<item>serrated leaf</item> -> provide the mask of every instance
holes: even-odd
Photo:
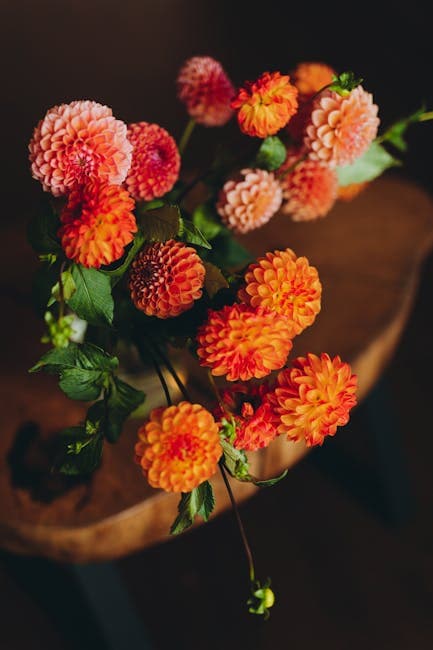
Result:
[[[182,241],[203,247],[204,248],[211,249],[212,247],[206,238],[197,226],[192,222],[186,219],[182,218],[180,222],[180,227],[178,235]]]
[[[221,289],[228,288],[229,284],[219,268],[209,262],[203,262],[206,272],[204,285],[207,292],[210,298],[213,298]]]
[[[255,166],[271,171],[272,171],[280,167],[284,162],[286,158],[286,148],[282,141],[276,136],[269,136],[263,140],[256,156]]]
[[[202,204],[195,209],[192,216],[192,222],[203,234],[208,240],[212,240],[222,231],[223,227],[221,222],[217,215],[214,207],[208,204]]]
[[[59,455],[55,464],[56,469],[64,474],[71,475],[89,475],[99,466],[102,454],[103,442],[101,435],[88,435],[83,425],[76,427],[71,427],[63,431],[60,438],[61,450]]]
[[[142,233],[146,241],[156,241],[163,242],[176,237],[179,231],[181,222],[181,216],[178,206],[174,205],[163,205],[162,207],[144,211],[141,216],[140,223]]]
[[[215,506],[215,501],[212,486],[208,481],[206,481],[190,492],[182,494],[178,507],[179,513],[170,530],[171,534],[176,535],[181,533],[192,525],[196,516],[200,515],[206,522]]]
[[[64,393],[71,399],[85,401],[92,401],[98,398],[100,394],[107,374],[98,370],[91,370],[79,368],[69,368],[61,371],[59,381],[59,386]]]
[[[36,372],[42,369],[50,373],[59,373],[64,370],[74,368],[103,371],[113,371],[118,365],[118,358],[109,355],[99,347],[89,343],[80,344],[78,343],[70,343],[69,347],[49,350],[30,370],[30,372]]]
[[[104,434],[110,442],[115,442],[120,436],[125,421],[133,411],[135,411],[143,402],[145,398],[144,392],[133,387],[117,377],[114,377],[108,392],[107,403],[108,414]]]
[[[409,116],[398,121],[389,127],[385,133],[379,138],[380,142],[388,142],[401,152],[405,152],[407,149],[407,144],[403,136],[410,125],[419,121],[425,110],[425,107],[422,107]]]
[[[340,187],[356,183],[368,182],[379,176],[386,170],[392,167],[401,165],[401,162],[388,153],[379,143],[373,142],[367,152],[360,157],[353,163],[349,165],[341,167],[337,167],[337,174]]]
[[[72,275],[69,269],[61,273],[63,292],[63,298],[66,302],[69,301],[73,294],[76,290],[76,286]],[[53,286],[51,290],[51,297],[46,306],[50,306],[56,302],[60,302],[60,284],[58,280]]]
[[[86,268],[77,264],[73,264],[71,268],[71,273],[76,286],[76,290],[68,301],[68,304],[78,317],[94,325],[111,325],[113,320],[114,303],[111,293],[111,285],[109,276],[102,272],[92,268]]]
[[[62,250],[57,235],[60,225],[60,221],[51,204],[48,200],[44,200],[41,204],[37,212],[28,224],[27,231],[27,237],[30,244],[35,251],[42,254],[59,254]]]

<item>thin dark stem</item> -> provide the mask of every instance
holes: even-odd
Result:
[[[59,282],[59,321],[64,315],[64,306],[65,302],[64,297],[64,288],[63,284],[62,275],[65,269],[66,264],[65,260],[60,267]]]
[[[136,346],[142,361],[145,362],[145,351],[149,354],[151,360],[159,379],[164,392],[168,407],[172,405],[172,402],[169,390],[168,385],[161,369],[156,358],[153,353],[152,349],[145,345],[144,343],[144,347],[140,341],[136,341]]]
[[[188,122],[182,135],[179,143],[178,148],[180,155],[183,155],[192,133],[196,123],[192,117]]]
[[[238,507],[227,476],[226,472],[222,463],[220,463],[219,466],[229,496],[240,532],[246,555],[249,567],[249,575],[251,584],[255,581],[255,573],[253,557],[242,521],[239,512]]]
[[[181,380],[178,375],[170,360],[158,346],[154,342],[153,346],[157,353],[161,358],[167,368],[172,375],[183,396],[187,401],[192,402],[192,400],[186,388]]]

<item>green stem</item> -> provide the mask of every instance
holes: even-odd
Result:
[[[422,114],[418,119],[419,122],[433,120],[433,111],[429,111]]]
[[[167,406],[171,406],[172,402],[169,390],[168,385],[161,369],[156,358],[153,353],[152,349],[148,346],[146,344],[142,345],[141,341],[137,340],[136,339],[135,343],[141,359],[144,363],[146,360],[145,353],[146,351],[149,355],[153,365],[158,376],[166,398]]]
[[[64,297],[64,288],[63,284],[62,275],[65,269],[66,264],[65,260],[60,267],[59,282],[59,321],[64,315],[65,302]]]
[[[239,529],[247,558],[249,569],[249,577],[252,585],[255,581],[255,571],[253,557],[252,553],[241,518],[235,498],[233,493],[225,470],[221,461],[219,464],[220,469],[232,506]]]
[[[154,342],[154,348],[171,374],[183,396],[185,400],[186,400],[192,403],[192,400],[186,388],[181,380],[178,375],[170,360]]]
[[[181,156],[184,154],[185,150],[190,138],[193,131],[196,123],[194,119],[190,118],[185,128],[180,140],[178,147],[179,152]]]

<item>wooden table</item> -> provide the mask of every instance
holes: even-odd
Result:
[[[55,432],[80,420],[85,410],[83,406],[64,397],[52,376],[27,374],[27,370],[39,357],[44,348],[38,343],[43,325],[33,314],[27,297],[31,273],[35,266],[34,256],[25,243],[24,227],[13,225],[3,230],[2,281],[2,329],[3,343],[0,388],[2,408],[2,435],[0,439],[0,547],[14,552],[40,556],[62,561],[81,562],[113,559],[167,539],[169,527],[176,514],[178,495],[170,495],[151,489],[132,460],[138,422],[130,421],[117,445],[105,445],[103,464],[90,483],[62,481],[48,475],[44,447]],[[359,400],[363,399],[378,379],[394,351],[414,300],[421,264],[433,243],[433,203],[423,190],[397,176],[389,176],[373,183],[350,204],[338,203],[327,218],[315,223],[296,224],[280,214],[264,228],[243,238],[244,244],[257,254],[289,246],[299,255],[306,255],[319,270],[323,286],[322,310],[315,324],[296,339],[293,356],[308,352],[338,354],[351,363],[359,378]],[[294,464],[307,452],[302,444],[289,443],[282,438],[255,456],[254,474],[269,477]],[[10,452],[22,423],[31,421],[41,425],[42,443],[31,446],[27,453],[27,468],[33,472],[27,486],[25,476],[10,473],[18,454]],[[213,481],[217,500],[216,514],[230,506],[221,481],[217,478]],[[232,481],[238,501],[251,496],[257,488]]]

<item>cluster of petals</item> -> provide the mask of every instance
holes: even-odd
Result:
[[[237,112],[237,118],[241,131],[250,136],[264,138],[275,134],[288,123],[292,116],[296,113],[298,106],[297,96],[298,92],[297,88],[291,83],[289,75],[282,75],[278,72],[264,72],[256,82],[245,82],[244,87],[240,88],[231,105]]]
[[[289,248],[282,251],[269,252],[248,267],[244,279],[244,284],[238,292],[238,296],[241,301],[255,308],[261,306],[282,315],[287,319],[290,329],[290,338],[296,336],[313,323],[321,308],[321,298],[322,288],[317,269],[310,265],[307,257],[297,257],[293,250]]]
[[[177,316],[192,307],[195,301],[201,297],[205,274],[205,268],[195,249],[181,242],[169,240],[165,242],[157,242],[149,245],[140,251],[132,263],[129,279],[129,287],[132,300],[135,306],[149,316],[155,316],[163,319]]]
[[[267,399],[268,388],[267,384],[255,385],[240,384],[235,384],[221,392],[221,396],[223,405],[222,414],[227,416],[224,412],[224,406],[228,409],[230,416],[234,419],[236,426],[236,434],[233,444],[235,448],[247,451],[254,451],[268,446],[278,434],[277,423],[272,407]]]
[[[260,169],[243,169],[238,177],[227,181],[220,192],[217,204],[217,211],[228,228],[239,234],[244,234],[267,223],[280,207],[282,202],[282,188],[272,172]]]
[[[230,104],[235,94],[235,90],[228,76],[219,62],[208,56],[197,56],[187,60],[180,70],[177,81],[178,97],[186,106],[189,115],[199,124],[210,127],[222,126],[227,123],[233,114]]]
[[[128,125],[128,137],[133,147],[131,166],[126,179],[126,185],[131,195],[137,200],[141,199],[148,201],[162,196],[171,190],[178,178],[180,167],[180,156],[175,142],[171,135],[163,128],[158,125],[145,122],[141,122]]]
[[[149,419],[138,431],[139,440],[135,447],[135,458],[145,474],[150,485],[155,488],[161,488],[168,492],[189,492],[211,477],[217,470],[222,451],[219,436],[219,428],[211,413],[200,405],[184,401],[175,406],[155,408],[151,411]]]
[[[290,215],[293,221],[311,221],[326,216],[335,203],[338,193],[338,179],[335,169],[324,162],[307,158],[296,161],[296,157],[289,153],[286,160],[279,170],[281,185],[283,189],[283,199],[282,212]]]
[[[98,268],[102,265],[108,265],[122,257],[125,246],[131,242],[137,229],[135,217],[133,213],[134,202],[127,191],[121,186],[103,184],[97,181],[92,181],[82,187],[78,187],[69,194],[68,201],[63,209],[60,217],[62,225],[58,233],[62,247],[67,257],[86,267]]]
[[[305,440],[307,446],[321,445],[325,437],[335,435],[337,427],[344,425],[348,422],[350,410],[356,403],[357,376],[352,374],[350,366],[337,356],[331,359],[328,354],[323,353],[319,356],[310,353],[305,357],[296,358],[291,367],[279,373],[274,391],[268,396],[280,421],[277,432],[287,435],[288,439],[294,441]]]
[[[350,164],[367,150],[376,136],[379,122],[377,105],[373,103],[372,95],[364,90],[362,86],[358,86],[348,94],[343,96],[334,91],[326,90],[318,95],[313,103],[310,122],[306,128],[304,143],[312,159],[325,162],[332,166],[342,166]]]
[[[202,366],[209,367],[214,376],[225,376],[228,381],[246,381],[253,378],[263,378],[275,370],[283,367],[292,347],[290,324],[284,316],[262,307],[254,308],[244,304],[234,304],[217,311],[209,310],[207,320],[199,329],[197,335],[198,348],[197,352]]]
[[[319,62],[300,62],[291,74],[293,83],[297,87],[299,94],[299,103],[307,101],[326,86],[332,82],[335,72],[329,65]]]
[[[31,167],[33,177],[42,183],[44,190],[58,196],[66,194],[75,186],[96,179],[104,183],[116,185],[123,183],[131,162],[132,146],[127,137],[127,127],[123,122],[113,117],[111,109],[94,101],[84,100],[56,106],[50,109],[36,127],[29,145]]]

